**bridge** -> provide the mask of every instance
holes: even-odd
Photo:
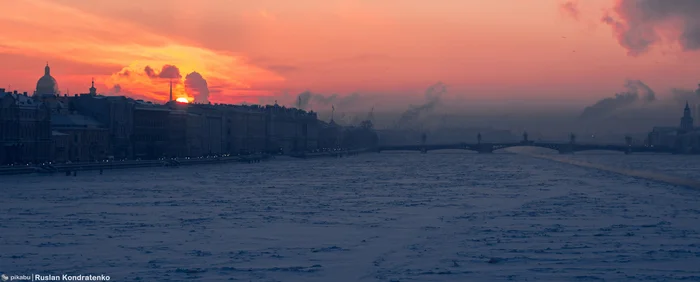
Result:
[[[557,151],[561,154],[571,154],[575,152],[596,150],[615,151],[624,152],[625,154],[638,153],[674,153],[673,148],[655,146],[637,145],[633,145],[631,137],[625,137],[625,144],[580,144],[576,143],[574,134],[571,134],[569,142],[548,142],[530,141],[527,137],[527,133],[523,133],[523,141],[517,142],[491,143],[485,143],[481,142],[481,133],[477,137],[477,143],[472,143],[436,144],[426,144],[427,135],[423,133],[421,144],[411,145],[384,145],[377,148],[377,152],[386,151],[418,151],[422,153],[426,153],[433,150],[444,150],[451,149],[475,151],[479,153],[492,153],[497,150],[513,147],[536,147],[545,148]]]

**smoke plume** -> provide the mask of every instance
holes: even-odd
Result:
[[[153,78],[175,79],[179,79],[182,78],[179,68],[173,65],[164,65],[161,70],[160,72],[157,72],[149,66],[144,67],[144,71],[148,77]]]
[[[442,97],[447,91],[446,85],[441,82],[439,82],[427,88],[425,95],[426,101],[423,105],[415,106],[411,105],[409,109],[402,114],[397,121],[396,126],[399,129],[409,129],[418,125],[419,120],[432,112],[439,103]]]
[[[195,103],[201,103],[205,104],[209,102],[209,96],[210,90],[209,92],[207,81],[197,72],[192,72],[185,77],[185,88],[188,94],[193,95]]]
[[[651,88],[639,80],[628,80],[625,85],[626,91],[624,92],[618,93],[613,97],[600,100],[594,104],[585,108],[580,117],[585,119],[605,117],[616,110],[633,104],[639,101],[646,102],[652,102],[656,100],[656,94]]]
[[[337,94],[328,95],[328,96],[316,93],[313,93],[309,91],[305,91],[297,95],[297,100],[295,103],[296,107],[300,109],[307,109],[313,105],[324,106],[328,106],[333,105],[339,108],[346,108],[355,104],[360,101],[360,96],[357,92],[347,96],[340,96]]]
[[[700,7],[700,1],[696,0],[616,0],[614,11],[618,16],[605,15],[601,21],[611,26],[620,45],[627,49],[630,56],[636,56],[646,53],[653,45],[659,43],[663,38],[679,43],[684,51],[695,51],[700,50]]]

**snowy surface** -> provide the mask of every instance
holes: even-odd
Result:
[[[227,281],[577,281],[596,280],[617,281],[700,280],[700,191],[521,155],[505,154],[482,155],[433,152],[424,155],[415,153],[369,154],[344,159],[282,160],[257,164],[206,165],[180,168],[159,168],[80,173],[76,176],[13,176],[0,178],[0,210],[0,271],[9,274],[108,274],[115,281]],[[567,158],[659,171],[698,178],[700,165],[692,156],[576,155]]]

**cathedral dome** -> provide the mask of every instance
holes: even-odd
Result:
[[[59,94],[58,86],[56,81],[50,74],[50,68],[47,63],[45,70],[45,74],[38,80],[35,95],[44,96],[53,96]]]

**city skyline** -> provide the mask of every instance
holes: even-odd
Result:
[[[2,87],[32,92],[45,62],[49,61],[61,92],[85,93],[93,77],[100,93],[129,96],[162,102],[168,99],[168,84],[172,79],[175,98],[204,96],[211,102],[236,103],[282,100],[294,104],[297,94],[308,90],[314,93],[348,96],[356,92],[391,99],[422,100],[426,87],[440,81],[449,86],[451,95],[474,100],[505,99],[548,99],[592,101],[617,93],[626,79],[639,79],[652,87],[662,96],[673,88],[692,88],[698,80],[693,68],[698,58],[697,47],[675,26],[692,22],[679,9],[644,25],[639,23],[639,14],[630,13],[629,1],[542,1],[525,3],[517,1],[446,1],[439,4],[414,1],[371,3],[364,1],[296,1],[294,5],[278,1],[262,1],[255,4],[238,1],[209,1],[194,7],[186,1],[151,1],[137,6],[113,1],[101,2],[23,0],[1,4],[8,13],[0,22],[5,28],[0,46],[0,56],[6,66],[0,72]],[[643,32],[647,37],[631,39],[625,29]],[[693,11],[693,2],[687,2],[685,12]]]

